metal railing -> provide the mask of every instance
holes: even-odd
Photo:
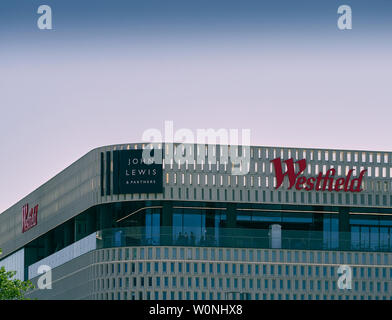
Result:
[[[321,231],[310,231],[282,230],[280,235],[272,234],[270,229],[221,228],[204,228],[202,232],[179,232],[177,228],[169,227],[161,227],[153,233],[147,231],[146,227],[127,227],[125,228],[119,228],[105,229],[97,232],[97,249],[102,248],[130,246],[181,246],[246,248],[317,250],[374,251],[388,252],[392,251],[392,240],[385,243],[380,242],[376,243],[353,241],[350,233],[338,232],[326,235]],[[190,226],[188,230],[194,230]]]

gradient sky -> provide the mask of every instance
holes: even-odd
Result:
[[[0,160],[0,212],[12,205],[93,148],[104,145],[141,141],[142,132],[149,128],[164,129],[164,120],[174,120],[174,128],[251,129],[251,144],[258,145],[335,148],[391,151],[392,81],[392,0],[345,1],[323,0],[314,1],[186,0],[39,0],[0,0],[0,103],[1,111],[0,142],[2,153]],[[37,7],[43,4],[52,5],[54,30],[44,31],[37,29]],[[341,31],[337,28],[337,8],[343,4],[351,5],[353,12],[353,30]]]

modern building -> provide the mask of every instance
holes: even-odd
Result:
[[[305,300],[354,299],[392,299],[392,152],[266,147],[252,146],[249,150],[250,161],[237,162],[223,157],[228,147],[216,145],[192,145],[187,160],[179,162],[172,158],[173,144],[161,144],[155,151],[154,156],[164,155],[162,163],[147,164],[142,155],[143,143],[108,146],[94,149],[0,215],[0,246],[3,250],[1,265],[17,271],[17,278],[31,280],[36,286],[47,265],[51,268],[51,289],[36,288],[28,293],[29,298],[50,299],[130,300],[135,299],[208,299]],[[232,174],[237,167],[242,167],[242,174]],[[202,153],[203,147],[207,147],[207,154]],[[179,155],[183,150],[174,148]]]

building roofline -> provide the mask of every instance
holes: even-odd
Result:
[[[0,214],[1,215],[9,210],[15,206],[25,202],[28,197],[34,193],[39,190],[44,186],[52,181],[62,174],[76,163],[90,154],[95,152],[99,152],[100,150],[111,149],[115,147],[122,147],[130,145],[137,145],[148,144],[152,142],[133,142],[131,143],[125,143],[106,145],[96,147],[92,149],[74,161],[62,170],[33,190],[24,197],[12,205],[2,212]],[[315,151],[326,151],[347,152],[384,153],[390,154],[392,157],[392,151],[369,150],[349,149],[337,149],[317,148],[319,147],[311,148],[307,147],[305,148],[301,147],[279,146],[269,146],[253,145],[249,146],[253,148],[283,149]],[[154,143],[161,144],[172,143],[175,145],[181,144],[183,142],[167,142],[163,141]],[[195,143],[195,145],[203,145],[203,144],[199,143]],[[214,144],[203,143],[206,145],[212,145]],[[221,144],[215,144],[219,146],[223,144]],[[184,144],[189,144],[188,142]]]

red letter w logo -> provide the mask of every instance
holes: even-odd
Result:
[[[299,169],[298,173],[295,173],[295,171],[293,158],[283,161],[286,163],[287,167],[287,171],[283,174],[281,161],[280,157],[275,159],[270,161],[273,163],[275,170],[275,174],[277,181],[277,183],[275,189],[279,188],[283,182],[285,176],[287,175],[289,180],[289,188],[287,189],[291,189],[294,185],[298,176],[306,169],[306,160],[302,159],[296,162],[294,162],[299,164]]]
[[[25,204],[22,208],[22,231],[23,233],[36,225],[37,225],[37,219],[38,209],[38,205],[37,205],[33,208],[30,209],[30,213],[29,210],[29,204]]]

